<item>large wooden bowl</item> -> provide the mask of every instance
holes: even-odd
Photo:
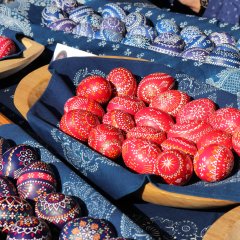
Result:
[[[202,209],[226,206],[237,204],[236,202],[229,201],[216,199],[199,197],[181,194],[166,191],[160,189],[151,183],[145,184],[142,194],[142,199],[145,201],[156,204],[175,207],[184,208],[198,209]],[[50,72],[48,70],[48,66],[46,65],[32,72],[22,79],[16,89],[14,97],[14,103],[16,107],[25,119],[27,119],[26,115],[29,110],[33,104],[37,101],[42,94],[46,88],[50,80],[51,76]]]
[[[37,58],[43,52],[44,48],[44,46],[28,38],[24,37],[21,40],[22,44],[24,45],[26,49],[23,52],[23,56],[21,57],[13,58],[0,61],[0,79],[7,77],[19,71],[25,67]]]

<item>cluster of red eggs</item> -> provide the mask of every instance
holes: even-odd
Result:
[[[105,78],[96,75],[87,77],[80,82],[76,90],[76,96],[72,97],[65,103],[63,115],[60,122],[60,129],[69,135],[83,142],[87,142],[90,147],[96,151],[111,159],[116,159],[121,155],[127,167],[138,173],[145,174],[155,174],[161,176],[164,181],[169,184],[180,185],[187,184],[194,172],[203,181],[214,182],[226,178],[232,171],[234,164],[233,150],[240,155],[240,110],[228,107],[217,109],[216,105],[212,100],[205,98],[193,100],[186,93],[173,89],[175,82],[173,77],[165,73],[158,72],[147,75],[138,84],[134,75],[127,69],[121,67],[113,69]]]

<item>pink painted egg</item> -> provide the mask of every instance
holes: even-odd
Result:
[[[128,138],[135,138],[144,139],[160,145],[166,138],[166,134],[164,131],[155,129],[155,128],[150,127],[146,126],[138,126],[129,130],[126,136]]]
[[[135,123],[133,117],[129,113],[123,112],[125,111],[115,109],[108,112],[103,116],[103,121],[101,121],[105,124],[108,124],[113,126],[122,130],[126,133],[127,132],[132,128],[135,127]]]
[[[156,161],[156,174],[161,176],[166,183],[173,185],[183,185],[187,183],[190,179],[193,173],[193,164],[191,158],[187,155],[177,150],[166,150],[159,155]]]
[[[94,100],[89,98],[79,96],[75,96],[67,100],[64,106],[64,113],[69,112],[69,111],[79,109],[88,111],[96,115],[101,120],[105,112],[104,110],[100,104]]]
[[[118,109],[128,113],[132,115],[134,115],[140,110],[146,107],[145,103],[134,96],[117,96],[113,98],[112,98],[108,104],[107,107],[107,111],[112,111],[110,110]]]
[[[165,73],[158,72],[147,75],[143,78],[139,84],[137,90],[137,95],[139,99],[149,104],[153,98],[157,96],[161,93],[167,90],[170,90],[174,85],[175,81],[173,77]]]
[[[161,149],[154,143],[147,140],[140,139],[134,138],[130,138],[132,139],[127,139],[123,142],[122,149],[122,155],[125,165],[129,168],[138,173],[143,174],[154,174],[155,172],[155,166],[156,160],[158,156],[161,152]]]
[[[15,53],[16,53],[17,49],[16,51],[16,46],[13,40],[7,37],[1,36],[0,37],[0,59],[4,57],[10,56],[11,55]]]
[[[100,153],[109,158],[114,159],[118,158],[121,154],[122,150],[122,146],[124,139],[124,138],[123,134],[121,130],[111,125],[104,124],[100,124],[91,130],[88,140],[88,145],[96,151]]]
[[[232,151],[228,148],[224,146],[215,144],[214,144],[207,146],[200,149],[197,153],[194,158],[194,170],[196,174],[201,180],[209,182],[214,182],[222,180],[228,176],[231,172],[233,168],[234,164],[234,157]]]
[[[232,136],[232,146],[234,150],[237,154],[239,157],[240,155],[240,127],[237,127],[234,132]]]
[[[33,216],[33,210],[30,204],[25,200],[17,196],[8,196],[6,197],[1,197],[0,200],[0,227],[1,231],[7,233],[16,222],[29,216]]]
[[[190,101],[190,96],[189,96],[185,93],[178,90],[168,90],[158,94],[158,95],[153,98],[152,98],[149,106],[155,108],[159,109],[169,114],[174,117],[175,117],[180,110]]]
[[[206,122],[202,121],[188,121],[190,122],[185,122],[181,124],[179,123],[176,124],[172,126],[172,127],[169,131],[167,137],[170,138],[174,138],[179,137],[184,138],[188,140],[192,141],[196,144],[202,136],[206,134],[212,130],[212,128],[210,124]]]
[[[214,129],[216,129],[224,131],[228,133],[233,134],[235,129],[240,125],[240,110],[235,108],[225,107],[227,108],[221,108],[219,109],[213,114],[209,117],[209,122]]]
[[[113,68],[115,69],[111,70],[106,79],[112,84],[113,88],[113,95],[116,96],[136,96],[137,90],[137,82],[133,74],[128,69],[121,67],[117,68]]]
[[[24,199],[30,200],[37,201],[37,198],[42,195],[46,195],[47,193],[56,192],[56,186],[57,184],[55,175],[49,164],[39,161],[40,162],[36,162],[32,163],[23,169],[17,180],[17,188],[19,196]]]
[[[205,134],[198,140],[197,145],[198,149],[205,147],[209,145],[214,144],[222,145],[230,149],[232,149],[232,138],[231,134],[225,132],[221,130],[213,129],[211,131]]]
[[[76,110],[73,110],[64,114],[61,119],[60,122],[60,130],[69,135],[81,141],[87,142],[89,134],[92,128],[96,127],[100,122],[97,116],[90,112],[83,110],[78,110],[80,109]]]
[[[204,121],[208,121],[208,119],[215,111],[216,107],[215,103],[211,100],[206,98],[200,98],[202,99],[197,99],[189,102],[180,110],[176,116],[176,122],[178,123],[182,123],[193,120],[195,121],[198,120]]]
[[[50,193],[44,196],[43,195],[39,197],[35,205],[35,212],[37,217],[45,220],[51,223],[58,228],[61,229],[67,222],[79,217],[82,215],[82,211],[79,205],[76,200],[72,197],[61,193]]]
[[[161,130],[165,132],[168,132],[169,130],[174,124],[173,118],[167,113],[164,112],[158,109],[149,107],[146,107],[137,112],[134,117],[137,126],[147,126],[152,127],[158,130]]]
[[[110,84],[106,79],[102,77],[97,75],[93,75],[85,78],[78,84],[76,92],[76,95],[92,99],[96,101],[101,104],[105,104],[106,103],[110,100],[112,93],[112,88]]]
[[[174,138],[169,138],[162,142],[161,147],[163,151],[173,150],[177,150],[186,154],[192,157],[196,154],[197,150],[197,148],[194,142],[191,141],[180,137],[176,137]]]

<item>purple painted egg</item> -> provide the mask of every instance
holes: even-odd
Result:
[[[182,52],[180,56],[186,59],[190,59],[192,60],[204,62],[206,58],[209,54],[209,52],[207,50],[199,48],[191,48],[189,49],[188,49]]]
[[[199,36],[195,36],[192,40],[193,41],[190,41],[186,44],[185,49],[196,48],[201,48],[206,50],[210,52],[211,51],[212,51],[214,47],[214,43],[212,42],[208,36],[204,35],[197,35]]]
[[[137,12],[133,12],[129,14],[128,14],[126,18],[125,19],[125,24],[127,31],[128,32],[135,28],[136,27],[144,25],[146,25],[147,21],[145,16],[142,14]]]
[[[235,46],[236,45],[236,41],[235,38],[228,33],[226,32],[214,32],[210,34],[209,33],[209,37],[213,43],[217,46],[225,43],[230,44]]]
[[[73,21],[77,23],[80,23],[83,16],[84,17],[88,16],[94,13],[94,10],[92,8],[85,5],[81,5],[83,6],[80,6],[72,10],[69,14],[69,19],[71,19]]]
[[[125,30],[125,25],[122,21],[117,18],[111,17],[103,19],[103,20],[101,24],[101,29],[106,29],[116,32],[123,34],[125,34],[126,28]]]
[[[40,157],[36,149],[28,145],[22,144],[16,146],[11,148],[4,153],[2,158],[1,169],[0,174],[9,177],[16,179],[17,179],[23,168],[30,164],[30,163],[35,162],[40,160]]]
[[[17,195],[17,191],[14,185],[11,181],[11,180],[6,177],[2,176],[0,176],[0,197],[15,196]]]
[[[123,35],[121,33],[109,30],[110,29],[102,29],[99,31],[95,32],[94,37],[94,38],[107,41],[117,42],[121,42],[123,38]]]
[[[11,228],[7,236],[7,240],[21,240],[25,239],[44,240],[51,240],[52,238],[51,232],[49,227],[45,221],[39,218],[33,216],[29,216],[17,221]]]
[[[52,0],[52,5],[54,5],[61,9],[65,12],[68,13],[77,7],[78,7],[79,4],[78,3],[76,0]]]
[[[157,34],[156,30],[152,27],[145,25],[143,26],[138,26],[135,28],[134,28],[129,32],[128,32],[126,36],[139,35],[143,36],[151,40],[152,41],[156,38]]]
[[[3,232],[7,233],[9,231],[13,224],[14,224],[19,220],[23,219],[28,216],[32,216],[33,214],[33,210],[31,206],[27,201],[16,196],[9,196],[5,197],[1,197],[0,200],[0,228]]]
[[[66,224],[63,228],[60,234],[59,240],[80,239],[107,239],[117,237],[116,232],[112,224],[109,222],[103,219],[99,219],[90,217],[84,217],[80,218],[77,218],[67,223]]]
[[[67,17],[65,13],[60,9],[55,6],[48,6],[44,8],[42,12],[42,23],[46,26],[47,26],[51,23],[59,19],[63,19]]]
[[[86,22],[91,25],[91,26],[94,32],[95,31],[100,30],[101,24],[103,20],[103,19],[100,15],[93,13],[95,14],[88,15],[81,18],[81,22]]]
[[[157,22],[155,27],[158,34],[164,33],[168,32],[178,34],[180,33],[180,29],[177,24],[176,24],[174,20],[170,19],[162,19]]]
[[[81,208],[73,197],[65,195],[61,193],[50,193],[44,196],[40,196],[37,200],[35,207],[35,212],[37,216],[38,217],[48,221],[60,229],[69,221],[81,216],[82,214]]]
[[[124,21],[126,17],[126,13],[125,12],[120,6],[115,3],[107,3],[109,4],[105,4],[103,8],[102,14],[103,18],[113,17],[116,18],[121,19],[119,20]]]
[[[73,21],[69,19],[60,19],[48,25],[49,28],[55,31],[59,31],[68,32],[68,33],[72,32],[73,28],[75,28],[77,24]]]
[[[24,199],[32,200],[36,201],[39,196],[48,194],[56,191],[56,184],[57,186],[56,179],[54,173],[49,164],[39,161],[38,162],[34,162],[22,169],[22,171],[17,180],[17,189],[20,197]]]
[[[151,40],[150,39],[145,37],[141,35],[131,35],[129,36],[124,38],[122,41],[123,44],[136,47],[148,49],[149,48],[151,44]]]
[[[93,30],[92,25],[86,22],[82,22],[78,24],[72,31],[72,33],[77,35],[86,37],[93,38],[95,33]]]

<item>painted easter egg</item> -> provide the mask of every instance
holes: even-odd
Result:
[[[17,195],[17,191],[14,185],[11,180],[6,177],[2,176],[0,176],[0,197],[12,196],[16,196]]]
[[[56,186],[57,184],[55,175],[49,164],[42,162],[38,161],[40,162],[34,162],[22,169],[22,171],[17,180],[17,188],[19,196],[24,199],[32,200],[36,201],[39,196],[56,191]]]
[[[124,140],[124,137],[122,132],[120,129],[116,128],[111,125],[104,124],[100,124],[91,130],[88,140],[88,145],[96,151],[102,154],[107,157],[112,158],[110,159],[115,159],[121,155],[122,148],[122,144]]]
[[[161,151],[160,147],[156,144],[147,140],[140,139],[134,138],[129,138],[131,139],[127,139],[123,142],[122,149],[122,155],[125,165],[129,168],[138,173],[145,174],[154,174],[155,172],[155,166],[156,160]]]
[[[132,115],[134,115],[140,110],[146,107],[145,103],[134,96],[116,96],[110,100],[107,106],[107,111],[110,111],[116,109],[121,110],[128,113]]]
[[[158,94],[158,95],[151,99],[150,105],[148,106],[159,109],[169,114],[174,117],[175,117],[180,110],[190,101],[190,96],[186,93],[182,92],[178,90],[168,90]]]
[[[7,238],[7,240],[20,240],[25,239],[44,240],[50,240],[52,239],[52,235],[49,227],[45,221],[39,218],[33,216],[29,216],[17,221],[12,227],[8,233]]]
[[[16,46],[13,40],[7,37],[1,36],[0,37],[0,59],[2,58],[13,54],[16,53],[17,49],[16,51]]]
[[[117,68],[115,68],[109,72],[109,73],[106,79],[113,85],[113,95],[116,96],[136,96],[137,90],[137,82],[135,77],[128,69],[121,67]]]
[[[70,19],[75,22],[78,23],[80,23],[83,17],[88,16],[94,13],[94,11],[91,7],[84,5],[80,5],[82,6],[78,6],[78,7],[73,9],[69,14],[69,19]]]
[[[77,1],[75,0],[52,0],[52,5],[56,6],[64,11],[64,12],[69,13],[79,5]]]
[[[73,110],[68,112],[63,115],[60,121],[60,127],[59,125],[60,130],[69,135],[81,141],[85,141],[85,143],[88,139],[89,134],[92,128],[96,127],[100,122],[97,116],[94,114],[88,111],[77,109],[78,110]]]
[[[168,132],[170,128],[174,125],[174,122],[172,118],[169,114],[162,111],[158,109],[149,107],[146,107],[137,112],[134,117],[135,118],[136,126],[147,126],[152,127],[158,130],[161,130],[165,132]]]
[[[49,222],[60,229],[69,221],[70,221],[81,216],[82,212],[82,211],[79,205],[73,197],[59,193],[50,193],[44,196],[43,195],[39,197],[35,205],[35,210],[36,216]]]
[[[125,34],[126,28],[125,30],[125,25],[120,19],[113,17],[107,17],[109,18],[104,18],[101,24],[101,29],[106,29],[110,30],[114,32],[117,32],[123,35]]]
[[[209,182],[214,182],[222,180],[228,176],[231,172],[233,168],[234,164],[234,157],[232,151],[228,148],[224,146],[215,144],[211,144],[213,145],[210,145],[200,149],[197,153],[194,158],[194,170],[196,174],[201,180]]]
[[[126,13],[118,4],[114,3],[109,3],[105,4],[103,8],[102,13],[103,18],[115,17],[116,18],[121,19],[119,20],[124,21],[126,17]]]
[[[177,150],[166,150],[160,154],[156,160],[156,174],[162,177],[165,182],[172,185],[183,185],[187,183],[190,179],[193,173],[193,166],[191,158],[187,155]]]
[[[52,23],[59,19],[62,19],[67,18],[67,15],[60,9],[55,6],[49,6],[45,7],[42,11],[42,23],[46,26],[47,26]]]
[[[77,26],[77,25],[78,24],[73,21],[69,19],[65,18],[61,19],[59,19],[49,24],[48,25],[49,28],[55,31],[62,31],[67,33],[71,33],[73,29]]]
[[[153,98],[157,96],[161,93],[167,90],[170,90],[174,85],[175,80],[174,79],[173,77],[165,73],[157,72],[158,73],[153,73],[146,76],[142,79],[138,86],[137,91],[137,95],[139,99],[149,104]]]
[[[133,13],[129,13],[126,17],[125,19],[125,23],[126,27],[128,33],[129,32],[136,27],[144,25],[146,25],[147,21],[146,17],[142,14],[138,12],[131,12]]]
[[[78,96],[80,96],[93,99],[94,100],[101,104],[107,103],[110,99],[112,94],[112,89],[110,84],[106,79],[102,77],[97,75],[93,75],[85,78],[79,83],[77,87],[76,94]]]
[[[30,164],[30,163],[35,162],[40,160],[40,157],[38,152],[35,148],[25,144],[21,144],[11,148],[4,153],[2,158],[1,169],[1,175],[2,175],[16,179],[17,179],[21,172],[23,168]]]
[[[174,20],[170,19],[162,19],[158,21],[157,22],[155,27],[156,29],[158,34],[167,33],[173,33],[178,34],[180,33],[180,29],[178,25],[176,24]]]

